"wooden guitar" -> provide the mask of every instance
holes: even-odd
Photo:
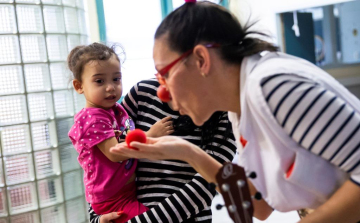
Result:
[[[226,207],[230,217],[236,223],[251,223],[253,222],[252,218],[254,210],[252,202],[252,198],[248,187],[247,178],[256,178],[255,172],[250,173],[247,177],[243,168],[231,162],[226,162],[223,166],[219,171],[216,176],[217,184],[224,199],[225,205],[217,205],[217,209],[220,209],[224,206]],[[262,195],[259,192],[255,194],[254,198],[260,200]]]

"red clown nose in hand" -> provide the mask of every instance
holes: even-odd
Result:
[[[133,149],[138,150],[137,148],[133,147],[130,146],[131,142],[136,141],[134,142],[146,143],[147,140],[145,132],[139,129],[135,129],[135,130],[130,131],[127,135],[125,140],[128,146],[128,147]]]

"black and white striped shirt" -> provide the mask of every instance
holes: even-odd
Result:
[[[209,191],[207,182],[188,164],[184,162],[176,160],[171,160],[153,161],[145,159],[141,159],[138,163],[137,170],[137,199],[146,206],[150,208],[150,210],[132,219],[131,222],[211,222],[212,218],[211,208],[211,202],[214,196],[214,191]],[[122,105],[134,121],[137,128],[147,131],[156,122],[167,116],[177,119],[180,116],[178,112],[172,110],[166,103],[162,103],[156,95],[156,91],[159,85],[156,79],[151,79],[140,82],[131,89],[127,96],[123,100]],[[219,121],[212,140],[209,144],[203,147],[205,151],[216,159],[221,163],[231,161],[235,155],[236,147],[233,135],[231,131],[227,135],[226,139],[223,138],[224,134],[231,129],[227,115],[225,112]],[[172,134],[187,140],[194,144],[200,146],[202,129],[197,127],[189,131],[182,132],[176,131]],[[98,218],[90,206],[90,222],[98,222]]]
[[[292,74],[277,74],[264,79],[261,84],[263,95],[275,118],[289,136],[301,146],[311,152],[325,159],[350,174],[352,181],[360,186],[360,115],[356,110],[335,94],[321,85],[309,79]]]

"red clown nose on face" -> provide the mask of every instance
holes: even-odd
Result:
[[[167,102],[171,101],[171,97],[170,93],[166,88],[164,85],[160,85],[158,88],[157,93],[157,95],[162,102]]]

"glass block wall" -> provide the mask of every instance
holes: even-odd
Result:
[[[77,154],[68,138],[67,133],[73,122],[73,115],[84,106],[85,102],[83,98],[74,92],[69,83],[69,72],[65,67],[67,54],[76,45],[88,43],[88,34],[85,22],[84,0],[0,0],[0,223],[74,222],[75,223],[86,222],[86,207],[82,182],[82,172],[76,160]]]

